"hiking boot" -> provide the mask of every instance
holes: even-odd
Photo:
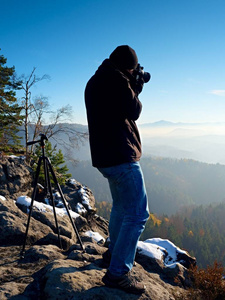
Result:
[[[130,272],[120,277],[114,276],[113,276],[108,270],[102,279],[102,280],[105,285],[112,288],[117,288],[127,292],[128,293],[137,294],[141,294],[144,292],[145,292],[146,287],[141,283],[136,281],[134,277],[131,276]]]
[[[111,254],[109,250],[109,248],[107,251],[103,253],[102,258],[103,258],[102,265],[103,268],[109,268],[111,259]]]

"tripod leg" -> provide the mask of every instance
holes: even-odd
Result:
[[[55,205],[54,199],[53,196],[51,183],[49,175],[49,171],[48,168],[49,164],[46,163],[46,159],[48,158],[44,157],[43,160],[44,158],[45,172],[45,181],[46,181],[50,196],[50,199],[52,203],[51,203],[53,207],[53,210],[55,221],[56,226],[57,230],[58,237],[59,243],[60,248],[62,249],[62,245],[61,241],[59,228],[57,220]]]
[[[47,168],[47,164],[45,158],[44,152],[44,148],[42,148],[43,154],[42,152],[43,162],[44,175],[45,185],[45,195],[48,195],[49,189],[50,191],[49,185],[50,181],[48,180],[49,176],[48,170]],[[53,205],[52,203],[49,204]]]
[[[37,185],[39,177],[41,164],[42,157],[40,157],[38,161],[38,163],[36,173],[34,184],[33,192],[32,194],[32,198],[30,206],[30,208],[26,230],[25,234],[24,243],[20,254],[21,258],[23,258],[26,242],[27,237],[28,233],[29,226],[30,222],[31,215],[32,213],[33,205],[36,194]]]
[[[80,244],[82,250],[85,251],[85,249],[83,245],[77,229],[75,224],[71,216],[63,194],[60,186],[55,175],[54,171],[48,158],[46,156],[47,163],[48,161],[48,166],[52,175],[54,182],[56,185],[61,197],[63,201],[63,203],[65,207],[70,220],[73,228],[76,234],[78,240]]]

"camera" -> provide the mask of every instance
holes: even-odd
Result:
[[[150,73],[146,72],[145,73],[143,69],[145,69],[139,64],[138,64],[136,69],[134,69],[133,74],[133,75],[137,82],[138,81],[141,79],[143,79],[144,83],[146,83],[150,80],[151,76]]]

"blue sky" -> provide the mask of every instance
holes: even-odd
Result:
[[[31,91],[33,97],[41,94],[47,97],[52,109],[57,109],[65,105],[69,104],[73,107],[74,115],[72,122],[86,124],[86,115],[84,101],[84,90],[86,83],[101,63],[118,45],[127,44],[136,50],[140,63],[152,76],[151,81],[146,84],[140,98],[143,104],[143,111],[138,124],[153,122],[163,119],[174,122],[223,122],[225,118],[225,45],[224,31],[225,27],[225,0],[145,0],[139,1],[129,0],[79,0],[1,0],[0,37],[1,54],[6,57],[8,66],[14,65],[18,75],[24,74],[29,75],[35,66],[38,77],[48,73],[52,80],[39,82]]]

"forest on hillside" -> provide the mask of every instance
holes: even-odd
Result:
[[[208,265],[213,265],[214,261],[221,262],[225,267],[225,201],[223,203],[205,206],[192,207],[188,207],[182,210],[178,213],[169,217],[164,216],[159,218],[150,218],[147,223],[141,238],[144,240],[149,238],[158,237],[168,239],[181,248],[187,250],[192,255],[196,257],[198,266],[204,268]]]
[[[150,214],[149,220],[147,221],[145,229],[141,236],[141,240],[144,240],[157,237],[170,240],[172,242],[177,246],[189,252],[192,256],[196,257],[198,267],[205,268],[212,265],[216,261],[224,266],[225,266],[225,201],[223,203],[204,206],[190,206],[183,209],[177,213],[169,217],[165,215],[161,216]],[[96,203],[97,213],[109,220],[110,215],[111,204],[106,202]]]
[[[219,203],[225,199],[225,166],[220,164],[209,164],[187,159],[177,159],[153,157],[143,157],[141,163],[145,179],[146,188],[149,200],[149,205],[151,212],[160,215],[166,214],[169,216],[176,213],[185,206],[194,205],[198,205],[214,203]],[[92,167],[90,161],[82,161],[74,168],[67,164],[70,172],[75,179],[87,185],[93,192],[97,202],[103,202],[101,201],[111,202],[111,197],[107,181],[96,169]]]

